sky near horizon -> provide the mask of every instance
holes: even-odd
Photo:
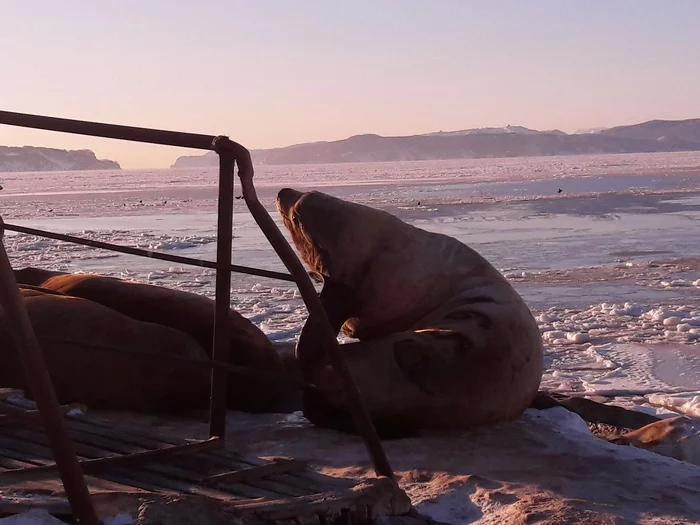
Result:
[[[591,0],[354,0],[350,2],[311,0],[286,1],[72,0],[64,2],[0,0],[0,110],[4,110],[218,135],[223,133],[251,149],[283,146],[302,142],[342,139],[356,134],[405,135],[479,127],[514,125],[571,132],[585,128],[635,123],[655,119],[700,118],[700,0]],[[94,150],[99,158],[115,159],[125,168],[158,168],[170,166],[179,155],[197,155],[197,151],[32,130],[0,125],[0,145],[27,145]]]

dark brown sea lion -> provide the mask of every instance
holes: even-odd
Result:
[[[35,268],[25,268],[14,272],[18,283],[36,286],[93,301],[140,321],[154,323],[184,332],[200,344],[211,359],[214,323],[215,302],[204,296],[160,286],[138,283],[92,274],[75,274],[49,271]],[[261,330],[235,310],[229,309],[229,363],[283,375],[285,370],[281,360],[270,341]],[[298,403],[295,398],[299,396],[282,382],[277,383],[242,375],[230,375],[228,383],[228,408],[251,412],[282,412],[294,410]]]
[[[602,403],[580,396],[571,396],[545,392],[538,392],[530,407],[542,410],[559,406],[579,415],[583,419],[590,423],[608,425],[621,429],[637,429],[661,420],[654,415],[632,410],[617,406]]]
[[[334,329],[361,341],[341,346],[345,360],[381,436],[404,435],[421,428],[464,428],[516,419],[527,409],[539,389],[543,365],[543,347],[538,327],[527,305],[503,276],[477,252],[453,238],[419,229],[383,211],[349,202],[315,191],[305,193],[285,188],[278,193],[277,207],[297,249],[310,269],[322,276],[324,284],[320,297]],[[345,411],[339,384],[315,340],[314,318],[308,319],[299,338],[296,352],[306,377],[322,389],[324,395],[304,394],[305,416],[318,425],[353,432],[352,424]]]
[[[142,412],[177,412],[206,406],[209,394],[210,374],[207,368],[180,361],[141,358],[130,353],[105,351],[105,347],[170,355],[194,359],[207,359],[205,351],[195,340],[184,333],[161,325],[138,321],[99,304],[85,299],[30,290],[21,290],[29,317],[36,334],[60,404],[78,402],[94,408],[136,410]],[[33,398],[9,331],[0,314],[0,386],[25,390],[27,397]]]

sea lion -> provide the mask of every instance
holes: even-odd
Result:
[[[190,362],[144,357],[108,349],[112,348],[170,355],[194,359],[207,360],[206,352],[194,339],[182,332],[157,324],[138,321],[99,304],[85,299],[34,290],[20,290],[33,328],[37,336],[47,368],[60,403],[83,403],[92,408],[136,410],[142,412],[159,412],[174,413],[207,406],[210,388],[210,372],[206,367],[194,366]],[[10,333],[0,313],[0,386],[21,389],[32,399],[32,394]]]
[[[658,454],[695,464],[700,466],[700,421],[686,416],[678,416],[660,420],[633,431],[612,439],[611,442],[621,445],[627,445],[645,449]]]
[[[543,369],[543,348],[538,326],[527,305],[501,273],[475,251],[452,237],[419,229],[389,213],[313,191],[303,193],[286,187],[278,193],[276,204],[282,220],[305,264],[324,279],[320,298],[333,328],[360,342],[341,345],[345,360],[380,435],[394,438],[428,428],[465,428],[516,419],[526,410],[537,393]],[[321,388],[323,395],[303,393],[303,409],[307,418],[317,425],[353,432],[354,427],[345,409],[338,383],[316,340],[313,317],[308,317],[295,349],[305,377]]]
[[[28,267],[14,271],[17,282],[90,300],[113,309],[136,320],[154,323],[179,330],[189,335],[205,349],[207,356],[211,359],[215,313],[215,302],[204,296],[160,286],[139,283],[87,273],[75,274]],[[273,373],[283,376],[286,372],[282,362],[269,339],[251,322],[233,309],[229,309],[229,363]],[[283,382],[277,382],[240,375],[230,374],[228,384],[228,407],[246,412],[289,412],[298,407],[298,394]]]
[[[619,429],[630,429],[635,430],[662,420],[654,415],[602,403],[579,396],[570,396],[557,393],[538,392],[529,408],[542,410],[560,406],[576,414],[589,423],[609,425]]]

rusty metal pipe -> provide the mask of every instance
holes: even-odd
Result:
[[[0,111],[0,124],[2,124],[68,133],[115,139],[180,147],[207,150],[213,150],[213,143],[215,136],[119,125],[69,119],[43,116],[5,111]]]
[[[391,467],[372,421],[338,347],[337,334],[333,333],[330,323],[307,272],[267,211],[259,201],[253,183],[254,172],[250,155],[248,150],[224,137],[217,137],[214,148],[217,152],[232,151],[238,164],[243,196],[249,210],[273,248],[294,278],[309,313],[319,320],[322,336],[321,344],[326,352],[334,369],[339,376],[346,403],[371,458],[376,474],[396,481]]]
[[[228,361],[229,347],[229,320],[231,273],[229,269],[231,265],[234,170],[235,159],[231,151],[220,151],[219,156],[219,183],[217,237],[217,261],[215,295],[215,322],[214,327],[212,359],[214,363],[224,363]],[[210,437],[216,436],[225,440],[227,383],[228,375],[225,371],[214,368],[212,372],[210,406]]]
[[[6,223],[4,229],[13,231],[66,242],[137,256],[195,266],[216,269],[218,264],[215,262],[167,254],[155,251],[118,245],[79,237]],[[290,275],[281,272],[230,264],[230,271],[245,274],[293,282],[294,278]]]
[[[35,398],[35,402],[40,413],[68,500],[79,523],[87,525],[97,525],[98,522],[75,450],[66,430],[53,385],[45,364],[42,353],[18,288],[2,239],[4,231],[0,219],[0,305],[5,322],[13,328],[10,332],[18,355]]]

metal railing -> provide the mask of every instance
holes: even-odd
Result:
[[[228,346],[228,324],[230,301],[231,271],[295,282],[310,315],[319,320],[319,341],[339,377],[346,404],[371,458],[376,474],[394,479],[393,472],[359,392],[341,355],[336,336],[307,272],[273,220],[259,201],[253,183],[254,172],[250,154],[246,148],[224,136],[212,136],[0,111],[0,124],[146,143],[215,151],[219,157],[219,164],[216,262],[171,255],[8,224],[4,224],[4,229],[31,234],[137,256],[212,268],[216,270],[215,291],[215,317],[213,342],[209,420],[210,439],[205,442],[223,445],[225,434]],[[68,498],[77,518],[86,523],[97,523],[80,466],[62,422],[55,394],[38,343],[22,301],[3,245],[0,256],[1,303],[6,315],[14,311],[15,318],[22,321],[14,335],[20,355],[45,426]],[[287,269],[289,274],[231,264],[234,172],[236,164],[241,184],[242,194],[250,213]],[[0,237],[3,225],[0,221]]]

